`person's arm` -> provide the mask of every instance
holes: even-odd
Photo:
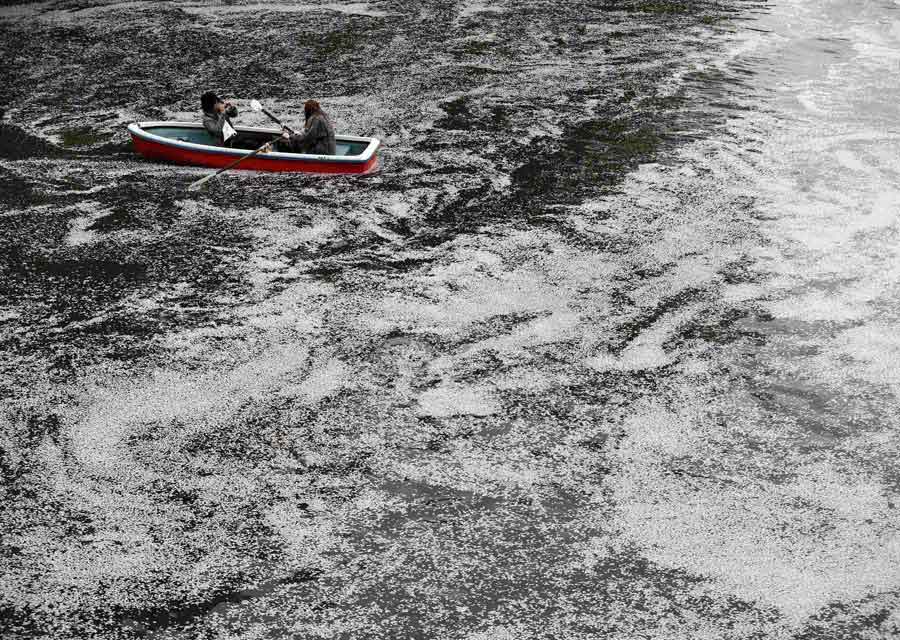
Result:
[[[222,130],[225,120],[225,113],[219,113],[215,115],[209,114],[204,114],[203,121],[203,125],[208,132],[217,139],[221,140],[223,136]]]
[[[284,135],[288,137],[291,142],[295,147],[305,142],[309,138],[309,134],[311,130],[305,130],[298,133],[299,132],[289,133],[285,132]]]

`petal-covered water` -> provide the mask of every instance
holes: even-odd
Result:
[[[0,390],[1,396],[0,629],[11,638],[734,638],[887,638],[900,633],[897,280],[898,149],[896,64],[900,56],[900,6],[887,2],[541,2],[70,2],[65,0],[0,7],[0,109]],[[209,170],[151,163],[134,155],[123,127],[132,120],[196,119],[199,94],[208,87],[235,99],[244,124],[264,124],[247,106],[253,97],[294,124],[309,96],[320,100],[340,133],[377,136],[385,142],[380,173],[361,179],[233,172],[196,194],[185,188]]]

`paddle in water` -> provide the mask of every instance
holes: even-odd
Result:
[[[247,154],[235,160],[235,161],[211,174],[200,179],[190,184],[188,188],[189,191],[194,191],[199,189],[207,182],[213,179],[219,175],[233,168],[242,162],[266,150],[275,140],[268,142]],[[250,103],[253,110],[258,112],[262,111],[271,118],[275,118],[267,111],[266,111],[258,101],[254,99]]]
[[[209,175],[202,178],[190,184],[188,190],[193,191],[197,190],[209,181],[221,174],[233,168],[240,163],[266,150],[271,145],[273,141],[269,141],[260,147],[243,156],[226,166]]]

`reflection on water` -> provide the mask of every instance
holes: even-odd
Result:
[[[886,637],[898,632],[897,412],[895,239],[898,181],[892,74],[900,51],[900,14],[893,4],[842,5],[824,0],[777,3],[534,2],[230,3],[39,3],[2,9],[4,59],[16,61],[0,94],[6,117],[0,125],[0,320],[2,417],[2,615],[12,633],[27,637],[789,638]],[[149,163],[131,154],[122,126],[131,119],[193,119],[198,85],[266,105],[295,121],[307,96],[319,96],[343,132],[381,137],[387,169],[367,179],[234,173],[198,195],[184,189],[206,170]]]

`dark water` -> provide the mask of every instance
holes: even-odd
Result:
[[[532,638],[890,638],[900,633],[897,291],[898,150],[896,65],[900,58],[900,7],[892,3],[698,1],[211,3],[179,2],[44,2],[0,7],[0,350],[2,505],[0,509],[0,629],[10,638],[401,638],[486,640]],[[208,170],[151,163],[133,155],[124,128],[131,120],[196,119],[199,93],[208,87],[234,99],[246,125],[264,122],[246,107],[253,97],[294,123],[307,97],[319,98],[340,133],[378,136],[384,143],[382,172],[362,179],[234,172],[197,194],[185,188]]]

